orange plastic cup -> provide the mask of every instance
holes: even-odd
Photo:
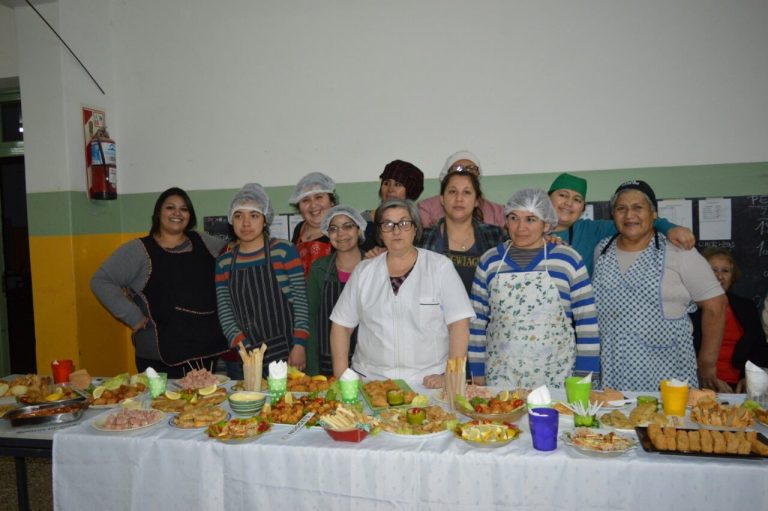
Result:
[[[670,386],[668,380],[662,380],[660,384],[660,392],[664,414],[670,416],[684,416],[686,411],[689,388],[687,384],[684,386]]]
[[[54,383],[65,383],[69,381],[69,377],[71,373],[74,369],[73,360],[55,360],[51,363],[51,367]]]

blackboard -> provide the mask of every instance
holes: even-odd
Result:
[[[700,198],[692,198],[693,218],[693,230],[697,240],[697,247],[700,251],[707,247],[722,247],[731,251],[742,272],[741,279],[734,284],[731,289],[733,293],[753,300],[757,306],[762,307],[762,301],[768,291],[768,196],[763,195],[726,197],[731,199],[732,216],[731,239],[699,241],[698,207]],[[595,219],[610,219],[610,210],[608,202],[593,203]]]

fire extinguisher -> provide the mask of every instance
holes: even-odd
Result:
[[[99,200],[114,200],[117,198],[116,159],[116,142],[110,138],[108,133],[105,128],[100,128],[93,136],[89,144],[90,164],[90,172],[88,177],[89,183],[89,198]]]

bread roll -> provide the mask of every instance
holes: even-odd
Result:
[[[689,447],[691,452],[701,452],[700,432],[696,430],[690,430],[688,434]]]
[[[705,453],[714,453],[714,446],[713,439],[710,432],[707,430],[700,430],[701,444],[701,451]]]

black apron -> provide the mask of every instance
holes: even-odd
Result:
[[[169,252],[158,245],[152,236],[141,238],[150,260],[150,276],[141,294],[146,299],[146,303],[141,302],[141,296],[136,297],[137,303],[147,315],[156,335],[156,346],[137,346],[137,354],[150,359],[158,358],[168,366],[184,365],[187,361],[215,356],[228,350],[218,319],[215,292],[214,259],[197,232],[188,232],[188,237],[192,245],[192,251],[179,253]]]
[[[333,374],[333,369],[330,338],[331,323],[330,316],[341,293],[345,284],[338,281],[331,281],[328,276],[337,271],[335,264],[336,258],[336,253],[332,253],[329,264],[320,293],[318,328],[317,337],[318,341],[319,357],[319,366],[320,374]],[[357,341],[357,326],[351,335],[349,351],[349,364],[351,367],[351,359],[355,349]]]
[[[237,245],[232,250],[232,260],[230,268],[229,290],[235,318],[239,326],[253,347],[259,347],[263,342],[267,347],[263,362],[263,374],[267,374],[269,361],[287,360],[292,345],[293,331],[293,314],[288,298],[281,290],[271,265],[270,240],[264,235],[265,265],[236,270],[235,265],[239,249]]]

